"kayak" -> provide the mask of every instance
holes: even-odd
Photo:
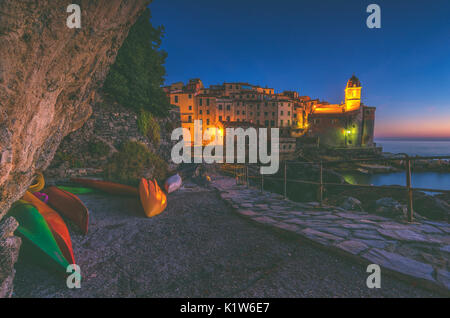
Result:
[[[31,193],[27,191],[24,196],[23,199],[34,206],[44,218],[53,234],[54,237],[62,253],[66,259],[70,264],[76,264],[73,253],[72,244],[69,232],[66,225],[60,215],[54,210],[46,204],[40,200]]]
[[[139,194],[142,205],[146,215],[149,218],[157,215],[163,212],[167,205],[167,199],[165,194],[158,185],[156,180],[149,180],[142,178],[139,187]]]
[[[165,189],[168,194],[173,192],[177,190],[181,187],[182,183],[182,179],[180,175],[178,174],[176,174],[170,177],[166,180],[164,185]]]
[[[138,196],[138,189],[134,187],[129,186],[107,181],[96,180],[90,179],[75,178],[70,180],[83,186],[94,188],[110,194],[117,195],[134,196]]]
[[[23,239],[23,250],[26,252],[22,255],[25,255],[34,261],[40,262],[45,267],[65,273],[69,264],[63,255],[48,225],[44,218],[33,205],[21,200],[13,204],[9,214],[15,218],[19,224],[19,225],[15,233]]]
[[[35,177],[34,182],[29,188],[28,191],[33,192],[38,192],[42,190],[44,188],[45,184],[45,180],[43,175],[41,172],[37,172]]]
[[[43,191],[48,195],[48,204],[57,211],[69,219],[77,225],[81,229],[84,234],[87,234],[88,228],[89,213],[87,208],[77,196],[69,192],[63,190],[56,187],[50,187]]]
[[[89,194],[95,194],[100,192],[99,190],[91,188],[81,187],[60,186],[58,186],[56,187],[67,192],[69,192],[76,195]]]

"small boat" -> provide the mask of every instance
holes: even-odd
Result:
[[[180,175],[178,173],[170,177],[166,180],[164,185],[165,189],[168,194],[173,192],[177,190],[181,187],[182,183],[182,179]]]
[[[138,196],[138,189],[134,187],[129,186],[107,181],[96,180],[90,179],[75,178],[70,180],[85,187],[89,187],[100,190],[106,193],[115,195],[134,196]]]
[[[167,199],[165,194],[158,185],[156,180],[148,180],[142,177],[139,187],[139,193],[141,202],[146,215],[149,218],[157,215],[163,212],[167,205]]]
[[[31,193],[27,191],[24,196],[23,199],[34,206],[44,218],[53,234],[54,237],[62,253],[66,259],[70,264],[76,264],[73,253],[72,244],[69,232],[65,223],[59,214],[49,206],[43,202]]]
[[[43,175],[41,172],[37,172],[35,177],[34,182],[29,188],[28,191],[33,192],[38,192],[42,190],[45,186],[45,180]]]
[[[56,187],[50,187],[43,191],[48,195],[48,204],[57,211],[69,219],[77,225],[85,235],[88,231],[89,212],[87,208],[77,196],[69,192],[63,190]]]
[[[80,187],[62,186],[58,186],[56,187],[67,192],[69,192],[76,195],[90,194],[94,194],[101,193],[101,191],[96,189],[84,187]]]
[[[69,264],[63,255],[47,223],[44,218],[33,205],[32,205],[22,200],[14,203],[8,214],[12,216],[16,219],[19,225],[15,233],[23,239],[23,255],[33,261],[39,262],[42,265],[50,269],[65,273]]]

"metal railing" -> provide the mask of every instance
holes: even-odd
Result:
[[[407,198],[408,208],[408,221],[413,222],[414,218],[413,195],[414,191],[441,193],[450,193],[450,190],[423,188],[416,188],[412,187],[412,173],[411,162],[419,160],[450,160],[450,156],[411,157],[406,154],[398,154],[391,157],[383,158],[368,158],[330,161],[308,162],[294,162],[284,161],[283,168],[283,177],[265,176],[262,174],[255,176],[251,176],[249,166],[261,167],[258,165],[240,164],[228,165],[222,165],[222,169],[233,173],[236,179],[236,183],[250,187],[249,179],[260,179],[260,190],[264,192],[264,184],[265,180],[278,181],[283,182],[283,186],[284,198],[287,199],[287,189],[288,183],[297,183],[314,185],[318,186],[318,196],[320,204],[323,205],[325,188],[328,186],[338,187],[361,188],[387,189],[398,190],[405,190]],[[393,161],[404,161],[406,186],[378,186],[363,184],[340,183],[324,182],[324,166],[329,166],[346,163],[357,162],[391,162]],[[318,167],[319,173],[319,181],[312,181],[297,179],[291,179],[287,177],[287,169],[288,165],[308,165]]]

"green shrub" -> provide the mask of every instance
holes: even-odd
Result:
[[[157,145],[160,143],[160,127],[158,123],[150,112],[143,110],[139,112],[137,124],[142,135],[147,136],[151,141]]]
[[[110,151],[110,148],[105,142],[101,141],[90,141],[88,145],[88,150],[91,155],[99,157],[103,157],[108,155]]]
[[[167,169],[167,163],[158,156],[149,151],[146,146],[138,142],[128,141],[121,145],[119,152],[112,155],[104,170],[104,175],[107,180],[130,185],[137,186],[140,179],[146,169],[153,168],[153,177],[161,180],[166,177]]]

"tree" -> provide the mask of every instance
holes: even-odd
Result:
[[[161,86],[164,82],[164,77],[166,73],[164,65],[167,53],[160,49],[161,41],[164,31],[162,26],[155,28],[151,25],[150,20],[151,14],[148,7],[131,29],[121,48],[120,48],[115,62],[111,67],[107,77],[103,88],[107,97],[127,107],[137,110],[146,110],[157,116],[163,116],[167,114],[168,110],[169,102],[166,95]]]

